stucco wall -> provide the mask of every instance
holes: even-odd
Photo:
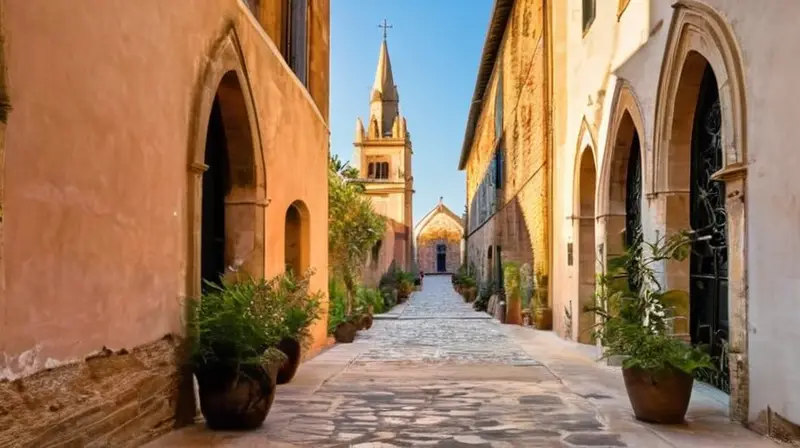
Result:
[[[76,3],[35,0],[4,4],[9,89],[14,111],[8,120],[5,180],[5,264],[6,286],[2,293],[0,333],[0,370],[6,378],[79,359],[103,347],[132,349],[169,333],[182,333],[181,298],[187,293],[188,270],[199,267],[189,258],[187,246],[194,224],[188,213],[189,162],[195,124],[209,118],[196,116],[197,96],[216,87],[202,85],[213,48],[233,28],[249,84],[266,175],[264,275],[271,276],[284,270],[284,221],[289,204],[302,200],[310,214],[310,265],[317,269],[311,288],[327,291],[327,153],[328,131],[323,112],[327,110],[328,1],[312,1],[311,66],[315,67],[310,83],[318,104],[289,69],[277,49],[243,3],[236,0],[192,3],[145,1],[93,1]],[[313,330],[316,347],[326,340],[325,315]],[[287,175],[302,166],[302,176]]]

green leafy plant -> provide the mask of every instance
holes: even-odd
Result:
[[[341,281],[346,291],[345,300],[346,315],[350,315],[361,274],[361,269],[365,264],[373,246],[382,238],[386,227],[384,218],[373,210],[371,200],[363,195],[363,187],[355,177],[357,173],[334,156],[329,161],[328,185],[329,195],[329,264],[331,275]]]
[[[534,278],[533,271],[529,263],[523,263],[519,270],[520,282],[520,291],[523,309],[530,309],[532,304],[532,300],[534,292]]]
[[[320,306],[323,296],[322,292],[310,293],[309,288],[310,277],[314,274],[314,269],[309,269],[303,276],[297,277],[290,271],[277,277],[273,289],[274,299],[284,305],[284,322],[285,336],[296,340],[307,347],[311,341],[310,332],[310,326],[319,316]]]
[[[671,336],[670,331],[673,320],[681,317],[680,307],[688,303],[688,293],[676,290],[663,290],[656,274],[655,265],[668,260],[683,260],[688,256],[692,235],[686,231],[669,236],[662,237],[653,243],[638,241],[622,255],[609,261],[607,271],[598,278],[597,306],[587,308],[585,312],[597,313],[601,317],[595,333],[606,349],[603,357],[624,356],[623,367],[657,371],[672,367],[693,375],[701,369],[714,368],[708,353]]]
[[[224,365],[237,369],[242,365],[278,362],[283,361],[283,354],[273,348],[285,334],[284,317],[285,306],[273,298],[274,280],[246,278],[234,281],[223,279],[221,284],[206,282],[206,292],[198,299],[189,300],[189,327],[192,340],[190,361],[196,368],[211,364]]]
[[[452,282],[454,286],[459,287],[463,287],[467,288],[477,286],[477,282],[475,278],[475,273],[474,266],[465,264],[462,264],[458,269],[452,277]]]
[[[356,308],[359,313],[363,313],[367,312],[371,309],[372,313],[379,314],[385,312],[385,305],[383,296],[379,290],[359,285],[356,296]]]
[[[343,323],[348,322],[351,318],[350,314],[347,309],[347,292],[340,281],[332,277],[329,281],[329,308],[328,333],[331,334],[336,330],[336,327]]]
[[[497,288],[496,284],[492,281],[488,281],[480,285],[478,292],[477,298],[473,304],[473,308],[477,311],[481,311],[485,312],[488,308],[488,304],[491,296],[497,292]]]

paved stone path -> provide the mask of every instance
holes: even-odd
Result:
[[[361,332],[354,343],[338,345],[303,365],[293,383],[280,387],[272,410],[261,430],[247,433],[211,433],[200,425],[168,435],[149,445],[155,447],[231,446],[392,448],[397,447],[465,447],[488,448],[523,447],[624,447],[715,446],[713,437],[673,443],[631,419],[625,399],[617,390],[617,406],[604,417],[597,403],[612,398],[608,389],[598,389],[600,377],[618,381],[619,373],[602,370],[589,361],[587,365],[564,361],[546,350],[540,353],[550,361],[542,364],[527,353],[535,352],[518,336],[530,337],[534,330],[500,324],[483,313],[474,312],[452,289],[449,277],[432,276],[425,278],[423,291],[414,294],[409,302],[376,320],[372,330]],[[587,387],[569,387],[552,369],[566,367],[571,375],[598,378],[585,394],[574,393]],[[740,444],[742,436],[730,437],[738,443],[723,442],[722,446],[764,446]]]

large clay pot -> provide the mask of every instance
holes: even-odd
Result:
[[[475,301],[477,297],[477,291],[478,293],[477,287],[473,286],[474,287],[469,287],[467,290],[467,303],[471,303]]]
[[[337,342],[342,343],[352,343],[356,337],[357,328],[355,324],[350,322],[344,322],[337,326],[334,332],[334,337]]]
[[[671,368],[653,371],[636,368],[622,368],[623,376],[627,392],[636,418],[644,422],[666,424],[682,424],[690,402],[694,378],[690,375],[675,368]]]
[[[288,383],[292,380],[296,373],[301,361],[301,345],[297,340],[289,338],[283,338],[276,348],[286,355],[287,359],[278,370],[276,380],[277,384],[284,384]]]
[[[274,401],[276,386],[277,366],[241,365],[238,370],[234,366],[210,364],[196,369],[195,373],[198,384],[201,411],[209,428],[216,430],[244,430],[257,428],[263,423]]]
[[[360,321],[360,325],[361,329],[369,329],[372,327],[373,323],[373,318],[371,314],[364,314],[363,316],[362,314]]]
[[[541,330],[552,330],[552,308],[547,308],[537,307],[534,312],[534,325],[536,329]]]

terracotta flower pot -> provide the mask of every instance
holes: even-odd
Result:
[[[352,343],[356,337],[357,328],[355,324],[350,322],[344,322],[337,326],[334,332],[334,337],[337,342],[342,343]]]
[[[690,375],[675,368],[670,368],[657,371],[651,371],[638,368],[622,368],[623,376],[627,392],[636,418],[644,422],[666,424],[682,424],[690,402],[694,378]]]
[[[534,325],[536,329],[543,330],[552,330],[552,308],[545,308],[537,307],[534,312]]]
[[[277,373],[276,380],[277,384],[284,384],[288,383],[292,380],[296,373],[301,361],[301,345],[297,340],[289,338],[285,338],[280,341],[277,348],[287,356],[287,360],[282,364]]]
[[[361,329],[369,329],[372,327],[373,323],[373,318],[371,314],[363,314],[360,320],[361,324],[360,325]]]
[[[208,428],[216,430],[244,430],[257,428],[263,423],[274,401],[276,385],[277,366],[247,365],[240,366],[238,370],[228,365],[210,364],[196,369],[195,374],[198,381],[201,412],[205,418]]]

